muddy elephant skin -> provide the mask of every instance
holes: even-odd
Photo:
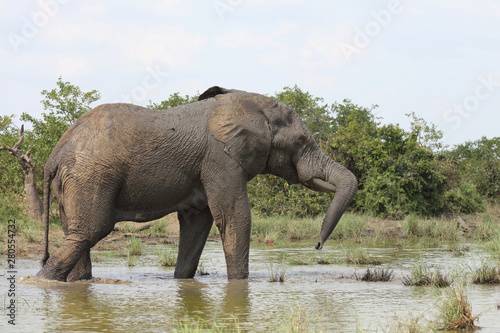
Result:
[[[44,278],[65,281],[72,281],[91,278],[90,248],[113,230],[115,223],[121,221],[146,222],[177,211],[180,225],[179,250],[174,276],[178,278],[194,277],[200,257],[213,222],[220,230],[229,279],[248,278],[248,264],[251,218],[246,185],[248,181],[258,174],[269,173],[282,177],[291,183],[300,183],[313,190],[336,192],[323,223],[316,248],[320,249],[333,230],[357,190],[357,181],[352,173],[323,154],[302,121],[292,108],[266,96],[242,91],[213,87],[202,94],[197,102],[165,110],[152,110],[129,104],[107,104],[96,107],[79,118],[60,139],[46,164],[44,178],[44,218],[46,225],[46,255],[43,267],[37,275]],[[52,255],[48,256],[48,207],[51,190],[59,202],[62,226],[67,239]]]

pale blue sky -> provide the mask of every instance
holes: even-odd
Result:
[[[42,113],[40,91],[54,88],[59,76],[86,91],[96,89],[103,93],[100,102],[131,102],[141,105],[166,99],[173,92],[192,95],[214,85],[270,94],[295,84],[330,103],[348,98],[363,106],[379,105],[377,113],[385,123],[399,123],[406,129],[410,125],[405,113],[413,112],[444,130],[446,145],[500,135],[500,2],[496,0],[464,1],[455,0],[345,1],[319,0],[232,0],[96,1],[56,0],[24,1],[0,0],[0,92],[0,114]]]

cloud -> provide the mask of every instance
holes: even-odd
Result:
[[[175,70],[192,66],[198,54],[205,48],[206,38],[200,34],[192,34],[182,27],[173,25],[159,24],[154,25],[125,22],[108,22],[99,20],[88,15],[79,15],[75,17],[57,18],[57,22],[43,31],[44,38],[57,49],[63,50],[74,49],[74,53],[89,54],[93,57],[105,61],[108,68],[115,68],[119,66],[125,66],[128,71],[138,72],[143,71],[145,67],[159,63],[163,64],[171,70]],[[115,54],[115,59],[111,58],[107,59],[102,56],[105,54]],[[105,10],[101,8],[88,8],[88,10]]]
[[[225,35],[215,37],[214,40],[215,43],[220,46],[227,49],[245,49],[260,50],[279,47],[281,45],[276,42],[273,34],[259,33],[255,31],[251,30],[235,30],[230,33]]]

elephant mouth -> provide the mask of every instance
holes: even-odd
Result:
[[[301,183],[303,184],[303,185],[312,190],[320,192],[336,192],[338,188],[334,185],[323,180],[319,178],[313,178],[309,180]]]

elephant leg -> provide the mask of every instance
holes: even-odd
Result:
[[[92,267],[90,253],[90,248],[83,253],[80,259],[75,266],[68,275],[67,280],[68,282],[72,282],[80,280],[88,280],[92,278]]]
[[[220,231],[226,260],[228,279],[244,279],[248,278],[249,255],[251,224],[251,215],[246,186],[247,176],[238,165],[225,170],[223,174],[214,176],[214,177],[206,180],[204,184],[210,209],[215,223]]]
[[[114,222],[112,217],[113,211],[110,205],[111,200],[104,200],[110,197],[110,194],[96,187],[94,195],[89,195],[85,192],[85,197],[72,197],[64,199],[64,206],[60,210],[63,230],[66,236],[65,241],[57,251],[49,257],[42,269],[38,272],[37,276],[48,279],[63,281],[72,281],[91,278],[92,274],[91,272],[90,249],[100,240],[106,236],[113,230]],[[67,188],[67,192],[72,193],[74,189],[73,184],[69,184]]]
[[[50,256],[43,268],[38,272],[37,276],[43,278],[61,281],[66,281],[70,271],[74,268],[78,261],[82,259],[82,255],[86,252],[90,251],[91,243],[90,241],[75,235],[68,235],[66,239],[59,249],[54,254]]]
[[[192,278],[195,274],[198,266],[199,260],[206,242],[209,233],[213,223],[213,218],[208,207],[198,212],[183,211],[178,213],[178,217],[180,225],[179,250],[174,275],[175,278]]]

